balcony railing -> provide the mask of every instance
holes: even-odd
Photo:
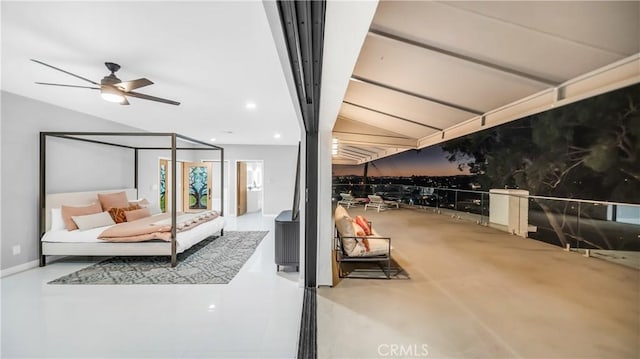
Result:
[[[531,195],[517,198],[522,200],[514,201],[518,207],[522,204],[527,206],[528,221],[520,225],[527,228],[514,228],[514,233],[527,233],[528,237],[562,247],[602,256],[611,255],[610,251],[625,251],[640,252],[640,204],[635,204],[548,197]],[[396,200],[405,207],[432,210],[437,213],[445,213],[460,219],[467,219],[483,225],[491,225],[491,205],[490,196],[501,195],[484,191],[479,191],[391,184],[334,184],[333,189],[333,200],[340,200],[340,193],[350,193],[357,198],[366,198],[370,194],[380,195],[386,200]]]

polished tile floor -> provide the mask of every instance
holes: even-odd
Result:
[[[1,358],[30,357],[89,358],[295,358],[300,320],[303,291],[298,282],[298,273],[276,272],[274,261],[273,217],[263,217],[255,213],[236,218],[228,216],[226,230],[270,230],[267,236],[230,284],[220,285],[47,285],[48,281],[77,270],[94,262],[88,259],[64,260],[1,279],[2,316]]]
[[[586,258],[578,253],[564,251],[558,247],[514,236],[486,227],[421,210],[400,209],[382,212],[364,211],[360,208],[348,209],[352,215],[364,214],[379,232],[392,237],[395,259],[412,275],[410,280],[380,280],[344,279],[332,288],[319,288],[318,293],[318,338],[319,358],[377,358],[381,357],[486,358],[640,358],[640,271],[596,258]]]

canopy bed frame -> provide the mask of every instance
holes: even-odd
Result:
[[[40,132],[39,189],[39,250],[40,266],[46,266],[46,255],[109,255],[113,256],[130,255],[170,255],[172,268],[177,265],[177,175],[177,150],[200,151],[219,151],[220,157],[220,163],[224,163],[224,148],[175,133],[129,132]],[[171,158],[170,175],[172,179],[170,185],[171,229],[170,252],[166,248],[170,243],[148,242],[135,243],[138,246],[132,246],[133,243],[83,243],[83,246],[73,246],[77,243],[48,243],[46,253],[43,249],[43,243],[42,239],[50,224],[50,210],[54,204],[59,204],[62,200],[71,198],[76,201],[98,192],[81,192],[70,194],[62,194],[62,197],[51,194],[47,195],[46,167],[47,163],[47,141],[49,137],[59,138],[133,150],[134,160],[134,169],[133,188],[124,190],[129,195],[138,195],[138,167],[139,151],[150,151],[171,150]],[[148,139],[152,137],[170,139],[170,145],[132,145],[129,139],[142,138]],[[220,217],[223,217],[224,199],[224,166],[221,166],[220,181]],[[221,236],[224,229],[220,229]],[[99,191],[103,193],[111,191]]]

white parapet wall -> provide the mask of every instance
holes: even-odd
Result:
[[[528,233],[528,198],[529,192],[525,190],[505,189],[490,189],[490,203],[489,226],[526,238]]]

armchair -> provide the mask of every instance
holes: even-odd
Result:
[[[376,231],[372,229],[372,234],[368,236],[358,235],[354,229],[353,220],[348,214],[345,208],[339,205],[336,210],[335,215],[335,228],[334,245],[336,260],[338,267],[338,274],[340,278],[346,277],[342,265],[345,262],[377,262],[380,266],[385,275],[385,279],[391,279],[391,238],[379,235]],[[370,276],[358,276],[350,275],[349,278],[373,278]]]

